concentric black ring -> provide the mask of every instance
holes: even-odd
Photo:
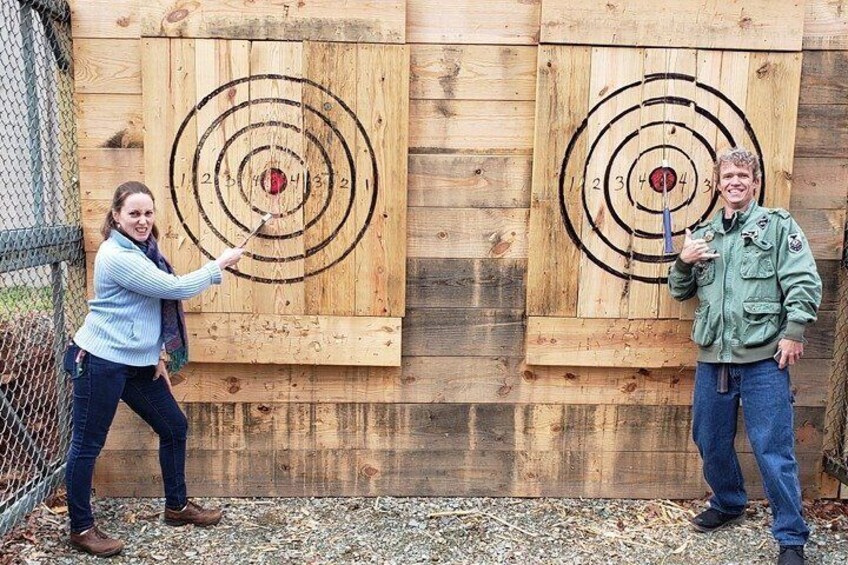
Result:
[[[566,194],[566,179],[571,157],[578,140],[586,133],[590,118],[609,101],[627,91],[657,80],[684,80],[724,102],[741,121],[746,135],[753,145],[753,150],[760,160],[761,170],[765,172],[760,145],[749,121],[740,108],[722,93],[714,88],[699,82],[692,76],[675,73],[657,73],[646,75],[644,79],[619,88],[594,105],[571,137],[562,161],[558,182],[559,190],[560,212],[567,232],[574,243],[591,261],[609,273],[621,278],[662,285],[668,280],[664,277],[650,277],[631,272],[623,272],[599,259],[582,240],[570,218]],[[615,245],[595,222],[589,209],[586,182],[588,170],[594,152],[603,136],[608,133],[616,122],[637,109],[660,104],[680,105],[692,108],[696,114],[710,122],[732,146],[737,145],[730,131],[716,116],[693,100],[675,96],[664,96],[643,101],[620,112],[595,134],[582,166],[583,179],[580,185],[583,221],[587,222],[591,232],[610,249],[625,258],[625,264],[630,264],[633,260],[645,263],[663,263],[673,261],[676,255],[655,255],[642,253],[632,249],[624,250]],[[647,239],[661,239],[662,235],[635,229],[624,222],[613,206],[610,190],[611,167],[618,153],[627,142],[640,133],[641,129],[631,133],[620,143],[607,163],[603,180],[604,203],[618,226],[631,236]],[[663,123],[678,126],[688,130],[706,147],[711,158],[715,161],[715,151],[700,133],[683,123],[667,121]],[[630,183],[634,164],[627,170],[628,197],[634,206],[647,213],[657,213],[634,201],[630,192]],[[719,196],[715,192],[706,211],[691,227],[705,220],[715,208]],[[678,210],[691,204],[697,194],[699,178],[695,183],[692,197],[675,209]],[[684,153],[697,173],[694,162],[686,152],[672,145],[665,145],[665,148]],[[762,175],[759,202],[763,202],[765,190],[765,173]],[[675,235],[683,234],[684,229],[675,230]]]
[[[360,120],[346,103],[324,86],[307,79],[275,74],[263,74],[236,79],[217,88],[202,99],[186,116],[178,129],[172,146],[169,173],[171,195],[177,216],[189,237],[206,257],[214,258],[212,252],[201,244],[199,236],[189,227],[180,205],[185,196],[178,194],[176,179],[178,148],[188,126],[203,108],[218,95],[240,84],[251,81],[273,80],[286,81],[317,89],[341,108],[345,117],[353,122],[357,139],[361,137],[371,165],[360,179],[371,192],[368,202],[368,213],[357,221],[355,232],[340,251],[327,258],[327,262],[314,267],[301,276],[273,278],[253,275],[240,271],[232,271],[238,276],[265,283],[294,283],[327,270],[348,256],[361,240],[369,226],[375,210],[379,190],[377,163],[372,143]],[[283,98],[263,97],[237,104],[216,117],[198,140],[191,163],[190,176],[192,190],[198,213],[217,240],[230,248],[236,245],[211,221],[200,195],[199,166],[205,143],[222,122],[235,113],[258,104],[278,104],[292,107],[316,116],[320,124],[330,132],[328,139],[337,141],[344,154],[343,162],[350,173],[350,191],[341,219],[324,229],[325,236],[300,252],[282,256],[271,256],[245,252],[245,256],[259,261],[284,263],[303,260],[314,255],[334,242],[345,225],[353,220],[352,213],[357,193],[357,174],[356,159],[344,136],[334,121],[314,107],[300,101]],[[301,237],[321,219],[332,202],[337,181],[334,164],[327,149],[309,129],[303,129],[302,134],[318,151],[326,168],[326,173],[316,173],[326,178],[327,188],[325,198],[321,203],[316,216],[305,221],[303,227],[284,234],[256,234],[261,239],[286,239]],[[273,127],[288,129],[301,134],[299,126],[283,121],[269,120],[250,124],[229,137],[215,160],[214,180],[217,202],[227,219],[243,233],[251,231],[250,223],[238,219],[227,204],[220,182],[222,162],[238,136],[258,128]],[[265,212],[246,196],[242,182],[244,170],[251,157],[263,151],[274,149],[282,151],[304,166],[304,159],[291,149],[275,144],[269,144],[252,149],[240,162],[236,177],[239,195],[257,215],[256,220]],[[303,208],[312,194],[312,184],[315,173],[307,170],[304,174],[304,196],[295,209],[276,214],[277,218],[289,215]],[[234,186],[228,178],[227,188]]]

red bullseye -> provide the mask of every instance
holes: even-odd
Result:
[[[674,169],[670,167],[657,167],[649,174],[649,184],[654,191],[660,193],[671,191],[677,184],[677,175]]]
[[[288,183],[287,177],[283,171],[277,168],[273,167],[265,171],[262,176],[262,186],[265,191],[272,195],[277,195],[285,189]]]

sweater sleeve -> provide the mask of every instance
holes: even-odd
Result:
[[[783,304],[787,314],[787,327],[784,337],[796,341],[804,341],[804,333],[806,326],[816,321],[822,294],[822,285],[808,241],[797,223],[787,213],[778,235],[777,248],[777,272],[779,284],[783,295]]]
[[[131,250],[120,249],[104,256],[101,265],[106,275],[128,290],[150,297],[164,299],[179,300],[191,298],[214,284],[220,284],[222,277],[221,269],[216,262],[211,261],[196,271],[180,276],[169,274],[162,271],[147,258]]]

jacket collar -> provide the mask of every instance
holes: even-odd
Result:
[[[744,226],[748,220],[756,215],[756,211],[760,208],[756,200],[752,200],[750,204],[746,210],[734,212],[732,219],[731,226],[728,232],[733,230],[737,226]],[[726,233],[723,224],[724,208],[722,207],[714,217],[711,225],[714,230],[722,233]]]

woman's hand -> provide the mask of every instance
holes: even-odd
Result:
[[[166,364],[164,360],[160,359],[156,367],[154,376],[152,380],[156,380],[163,377],[167,388],[169,392],[172,392],[172,387],[170,378],[167,369]]]
[[[236,247],[225,250],[215,261],[222,270],[228,267],[235,265],[241,259],[244,249],[239,247]]]

